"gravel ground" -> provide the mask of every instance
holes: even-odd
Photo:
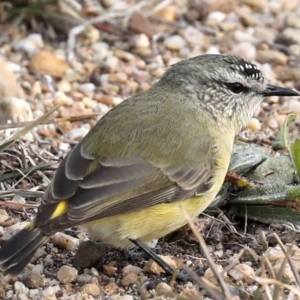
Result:
[[[182,59],[205,53],[224,53],[236,55],[256,63],[272,83],[300,89],[299,55],[300,51],[300,0],[233,0],[145,1],[113,0],[87,1],[69,1],[77,6],[86,20],[99,17],[103,18],[85,26],[85,21],[68,6],[63,9],[64,20],[59,24],[50,19],[42,20],[33,18],[11,28],[4,12],[0,8],[0,19],[4,25],[0,30],[0,123],[31,121],[56,105],[62,105],[53,113],[53,118],[66,118],[52,123],[38,126],[33,134],[27,134],[26,139],[0,155],[1,163],[0,167],[1,173],[10,173],[14,170],[34,166],[42,167],[33,173],[1,182],[1,200],[11,202],[0,202],[0,244],[4,243],[9,237],[34,217],[37,204],[59,162],[68,152],[90,129],[103,114],[133,94],[146,90],[160,78],[166,68]],[[0,275],[0,299],[109,299],[120,300],[143,299],[214,299],[193,281],[177,282],[164,274],[161,269],[139,251],[120,251],[90,240],[88,235],[74,228],[56,234],[47,244],[41,247],[23,273],[14,279]],[[196,228],[205,238],[209,252],[227,284],[237,299],[251,299],[258,287],[263,286],[264,299],[272,299],[274,283],[262,281],[281,271],[281,281],[287,285],[280,288],[280,299],[297,299],[296,280],[289,264],[282,265],[286,258],[274,236],[275,231],[289,250],[299,273],[300,265],[299,233],[284,230],[279,226],[269,226],[248,222],[246,234],[243,224],[235,224],[235,231],[207,216],[203,216],[195,221]],[[164,255],[171,265],[179,267],[184,263],[198,271],[213,289],[220,293],[220,287],[190,228],[186,226],[159,242],[155,249],[158,254]],[[300,114],[300,98],[285,98],[273,97],[263,103],[247,127],[240,135],[240,139],[255,142],[268,146],[275,137],[286,116],[290,113]],[[265,232],[269,248],[263,253],[261,230]],[[292,135],[299,135],[299,117],[291,129]],[[84,120],[67,119],[73,116],[83,116]],[[265,263],[273,268],[266,270]]]

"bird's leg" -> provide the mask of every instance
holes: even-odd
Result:
[[[172,267],[161,258],[152,250],[149,248],[150,247],[141,241],[142,240],[136,239],[129,239],[131,242],[140,248],[151,258],[169,275],[173,275],[175,271],[176,270]]]
[[[140,248],[162,268],[168,275],[173,276],[176,270],[166,262],[162,259],[147,245],[140,240],[138,239],[129,239],[132,243]],[[183,282],[194,280],[189,274],[187,274],[185,270],[180,270],[176,275],[177,279]],[[193,271],[199,276],[203,276],[204,274],[203,268],[200,268],[200,267]]]

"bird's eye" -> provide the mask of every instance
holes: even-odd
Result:
[[[238,94],[244,91],[245,89],[245,87],[241,84],[237,82],[233,82],[235,83],[226,83],[226,85],[230,91],[231,91],[236,94]]]

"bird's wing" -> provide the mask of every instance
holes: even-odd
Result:
[[[213,174],[214,162],[206,160],[203,164],[186,167],[174,166],[159,166],[135,156],[121,159],[108,159],[99,161],[92,157],[86,158],[82,155],[82,143],[79,143],[61,163],[50,186],[44,196],[37,215],[36,222],[38,226],[45,227],[45,231],[51,232],[77,225],[93,220],[146,208],[157,204],[181,200],[197,194],[202,194],[210,188],[210,181]],[[68,203],[66,210],[56,211],[58,203],[64,200]],[[201,149],[206,150],[198,155],[204,154],[210,149]]]

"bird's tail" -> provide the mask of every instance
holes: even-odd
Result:
[[[44,243],[46,242],[49,237],[43,234],[40,229],[34,226],[34,223],[30,223],[30,224],[20,231],[1,247],[0,252],[0,270],[2,270],[7,274],[16,275],[22,272],[22,271],[29,262],[38,248]]]

